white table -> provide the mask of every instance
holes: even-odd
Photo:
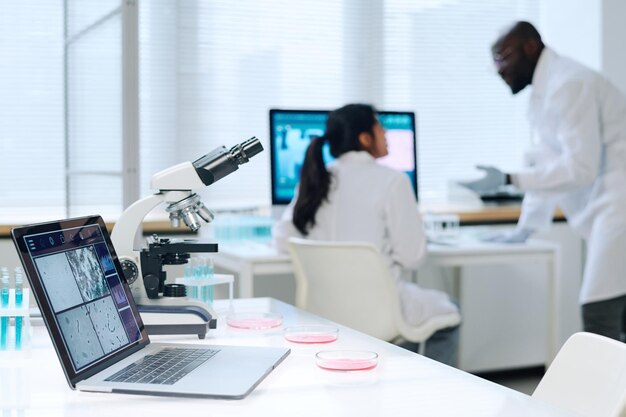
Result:
[[[279,253],[275,248],[268,243],[264,243],[252,241],[240,241],[242,242],[222,243],[219,244],[219,252],[211,254],[216,268],[220,268],[237,275],[236,297],[241,298],[250,298],[254,297],[254,278],[262,276],[269,276],[283,274],[292,274],[293,270],[291,260],[288,254]]]
[[[325,345],[301,345],[288,342],[282,336],[282,328],[293,324],[331,323],[271,298],[234,300],[237,311],[271,311],[280,313],[284,317],[283,327],[266,332],[230,329],[219,319],[218,328],[201,341],[191,336],[159,336],[152,339],[189,343],[261,346],[289,346],[292,352],[245,400],[215,400],[76,392],[68,387],[44,327],[35,327],[31,350],[19,353],[0,352],[0,403],[5,415],[62,416],[147,416],[151,417],[194,416],[299,416],[398,416],[451,416],[564,417],[572,415],[542,401],[474,376],[341,326],[338,341]],[[379,365],[370,371],[344,372],[325,371],[316,366],[314,356],[316,352],[328,349],[355,349],[376,351],[380,357]],[[215,308],[219,311],[227,306],[218,302]]]
[[[546,351],[546,369],[551,363],[559,349],[558,334],[559,317],[558,312],[559,298],[557,287],[559,277],[560,259],[559,245],[549,242],[532,240],[524,244],[498,244],[479,242],[472,244],[456,246],[434,245],[429,245],[426,264],[438,267],[450,267],[454,268],[455,287],[461,292],[460,288],[462,279],[462,267],[477,265],[498,265],[516,263],[543,263],[547,265],[549,282],[547,298],[549,302],[548,311],[549,311],[548,332]]]
[[[470,240],[461,240],[459,245],[451,245],[429,244],[428,249],[427,264],[439,267],[452,267],[456,270],[455,277],[457,289],[462,278],[462,267],[474,265],[493,265],[532,262],[546,262],[549,270],[549,292],[548,296],[550,313],[546,352],[546,368],[551,362],[559,349],[558,334],[558,310],[559,300],[556,288],[559,275],[560,255],[559,246],[550,242],[531,240],[524,244],[496,244]],[[254,297],[254,280],[258,277],[294,273],[289,255],[280,253],[269,244],[250,241],[220,244],[219,252],[213,255],[215,266],[237,275],[238,285],[237,297],[244,298]]]

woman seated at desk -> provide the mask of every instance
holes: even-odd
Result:
[[[425,254],[426,240],[409,178],[404,174],[376,163],[375,159],[385,156],[388,152],[384,129],[381,125],[372,106],[361,104],[350,104],[329,113],[325,135],[314,139],[308,147],[302,169],[299,187],[295,197],[285,211],[281,220],[274,225],[273,234],[277,248],[286,252],[288,237],[303,237],[316,240],[335,241],[364,241],[373,243],[384,256],[395,279],[405,320],[412,325],[417,325],[433,316],[459,311],[456,306],[445,293],[420,287],[403,279],[403,273],[406,268],[416,268]],[[458,348],[458,325],[437,332],[427,341],[425,355],[431,358],[455,366]],[[326,168],[322,150],[325,143],[329,144],[331,155],[337,159]]]

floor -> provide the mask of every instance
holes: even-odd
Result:
[[[522,369],[516,370],[495,372],[480,374],[475,374],[480,377],[529,395],[531,395],[538,384],[544,373],[544,367],[535,367],[533,368]]]

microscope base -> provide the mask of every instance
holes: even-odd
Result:
[[[207,324],[155,324],[149,325],[148,323],[145,327],[149,335],[165,335],[188,334],[197,334],[199,339],[205,339],[208,327]]]
[[[197,334],[199,339],[204,339],[208,330],[216,328],[216,319],[205,312],[199,313],[192,308],[179,308],[174,310],[170,308],[164,308],[159,306],[149,305],[137,305],[147,331],[149,335],[166,335]]]

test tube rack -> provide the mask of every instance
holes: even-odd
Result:
[[[229,288],[229,297],[230,303],[232,306],[233,294],[233,290],[234,276],[229,274],[214,274],[212,277],[199,279],[194,277],[179,277],[175,280],[177,284],[182,284],[188,287],[196,287],[213,286],[223,284],[228,284]]]

